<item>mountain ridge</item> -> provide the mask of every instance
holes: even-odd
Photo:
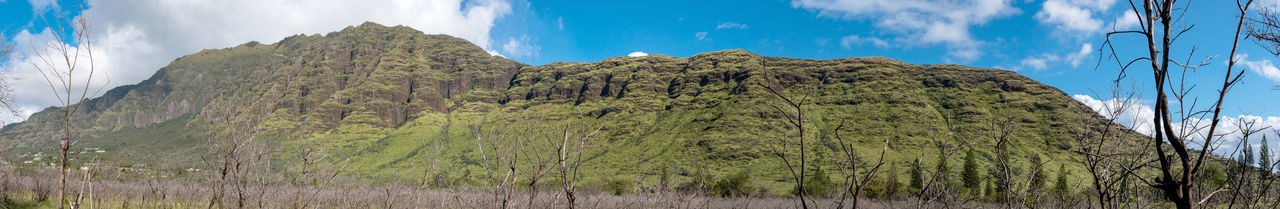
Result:
[[[638,57],[615,56],[595,62],[560,62],[531,66],[490,54],[465,40],[445,35],[429,35],[405,26],[386,27],[371,22],[322,35],[294,35],[272,44],[251,42],[223,49],[207,50],[180,57],[141,83],[113,88],[103,96],[87,101],[75,120],[82,131],[75,138],[82,147],[100,147],[111,151],[106,158],[191,159],[216,135],[218,124],[236,120],[248,121],[263,135],[263,143],[277,151],[273,160],[288,164],[300,138],[321,144],[328,155],[340,157],[325,163],[353,163],[346,175],[414,181],[436,175],[462,182],[478,181],[464,173],[479,172],[471,127],[504,128],[528,118],[596,124],[603,128],[583,166],[592,181],[603,181],[620,176],[655,182],[659,166],[674,167],[684,179],[698,169],[684,161],[695,151],[713,175],[752,169],[770,188],[785,185],[780,161],[768,153],[769,139],[786,130],[766,105],[775,100],[759,88],[762,82],[776,82],[791,92],[810,93],[814,98],[813,111],[815,163],[834,165],[833,133],[840,132],[855,140],[861,155],[868,158],[885,138],[891,139],[891,162],[902,163],[918,157],[931,164],[936,140],[953,117],[964,140],[944,146],[973,148],[989,160],[994,152],[980,143],[987,129],[982,123],[1003,114],[1018,116],[1019,125],[1014,155],[1071,159],[1069,138],[1073,132],[1094,124],[1077,124],[1087,118],[1102,117],[1060,90],[1010,71],[947,64],[916,65],[882,57],[818,60],[761,56],[742,49],[707,52],[683,58],[656,54]],[[56,107],[33,114],[29,120],[0,128],[4,142],[29,152],[53,147]],[[160,165],[169,162],[129,159],[155,167],[188,167],[200,165]],[[836,121],[851,121],[850,130],[834,130]],[[422,171],[429,164],[441,171]]]

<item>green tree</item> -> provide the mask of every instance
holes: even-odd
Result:
[[[1254,159],[1253,150],[1251,146],[1247,143],[1247,139],[1240,145],[1242,150],[1239,156],[1238,155],[1237,161],[1243,168],[1248,166],[1254,163]]]
[[[1259,156],[1258,163],[1261,170],[1261,175],[1265,177],[1270,175],[1270,173],[1275,169],[1272,165],[1272,160],[1271,151],[1269,150],[1267,137],[1264,135],[1261,142],[1262,143],[1259,150]]]
[[[614,195],[623,195],[632,190],[634,186],[634,182],[630,179],[618,177],[612,177],[605,182],[604,189]]]
[[[1033,162],[1032,166],[1035,166],[1035,171],[1032,177],[1030,188],[1034,190],[1039,190],[1045,186],[1046,181],[1047,177],[1042,165],[1043,163],[1042,159],[1038,156],[1033,156],[1032,161]]]
[[[924,167],[920,163],[919,157],[913,161],[914,165],[911,169],[909,173],[910,188],[915,190],[919,190],[923,189],[923,172],[921,167]]]
[[[1236,163],[1227,173],[1227,177],[1231,179],[1236,179],[1246,174],[1251,165],[1255,162],[1253,156],[1253,150],[1249,144],[1247,139],[1241,141],[1238,145],[1241,149],[1239,154],[1235,158]]]
[[[670,167],[668,164],[664,164],[660,167],[659,176],[659,183],[658,187],[663,191],[667,191],[671,184],[671,176]]]
[[[988,178],[986,191],[985,191],[984,195],[988,200],[993,201],[1000,201],[1003,197],[1001,193],[1000,185],[995,178]]]
[[[806,180],[805,185],[805,194],[812,196],[821,197],[826,197],[829,185],[832,183],[829,177],[821,167],[822,166],[815,166],[814,173]],[[792,195],[800,195],[800,188],[796,187],[798,188],[793,188]]]
[[[885,176],[882,177],[886,182],[884,190],[883,198],[887,199],[892,198],[899,192],[899,189],[902,185],[896,166],[891,165],[887,169]]]
[[[1199,176],[1198,182],[1204,184],[1208,184],[1208,188],[1217,188],[1227,183],[1228,183],[1228,174],[1224,170],[1223,165],[1216,163],[1206,163],[1202,172]]]
[[[949,175],[950,172],[949,167],[946,156],[940,153],[938,156],[938,163],[936,167],[936,172],[943,176]]]
[[[953,179],[951,177],[951,173],[946,154],[939,152],[938,155],[938,163],[935,170],[936,172],[935,174],[938,178],[936,182],[940,183],[948,188],[954,188],[952,183]]]
[[[1069,194],[1071,189],[1067,179],[1069,174],[1065,167],[1065,164],[1060,164],[1060,168],[1058,169],[1058,173],[1054,189],[1057,192],[1061,194]]]
[[[743,170],[725,178],[721,179],[712,185],[712,191],[717,194],[724,197],[729,197],[744,196],[749,193],[750,181],[749,171]]]
[[[979,191],[982,181],[981,176],[978,172],[979,166],[977,162],[974,150],[972,148],[967,151],[962,170],[962,181],[965,188],[969,190],[972,195],[978,195],[980,191]]]
[[[991,181],[983,181],[983,186],[982,191],[978,196],[989,200],[993,198],[989,198],[995,192]]]

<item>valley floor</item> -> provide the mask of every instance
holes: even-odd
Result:
[[[68,200],[75,199],[73,195],[83,190],[81,208],[449,208],[504,208],[502,196],[480,190],[428,189],[415,186],[393,185],[350,187],[298,187],[286,185],[229,185],[225,190],[224,197],[216,204],[210,205],[216,190],[210,184],[189,181],[148,179],[136,181],[94,181],[81,187],[80,181],[68,180]],[[576,207],[581,208],[800,208],[795,199],[779,197],[717,197],[677,192],[616,195],[588,188],[580,190]],[[10,176],[4,179],[3,188],[4,208],[57,208],[56,199],[57,176]],[[1000,204],[976,201],[925,201],[913,199],[891,200],[878,200],[862,199],[857,208],[1005,208]],[[528,190],[518,189],[507,197],[508,203],[505,208],[569,208],[564,193],[554,190],[539,191],[530,203]],[[1087,203],[1075,204],[1056,202],[1038,204],[1036,208],[1074,208],[1087,207]],[[810,208],[838,208],[840,199],[818,199]],[[852,201],[848,199],[844,207],[848,208]],[[1150,206],[1136,208],[1159,208]]]

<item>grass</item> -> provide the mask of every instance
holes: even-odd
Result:
[[[501,206],[499,198],[491,193],[483,192],[483,188],[442,190],[392,184],[373,186],[332,186],[303,188],[305,197],[298,199],[294,196],[296,187],[278,186],[252,187],[243,202],[247,208],[292,208],[299,205],[316,208],[493,208]],[[176,179],[151,182],[94,181],[93,198],[86,197],[81,206],[92,208],[207,208],[211,191],[208,185]],[[732,197],[717,197],[705,196],[694,193],[665,192],[613,194],[599,187],[589,187],[580,190],[577,206],[587,208],[796,208],[794,199],[775,197],[746,196]],[[41,209],[58,208],[54,199],[36,201],[35,192],[19,190],[4,196],[9,202],[2,207]],[[567,203],[559,191],[553,188],[548,190],[538,191],[533,203],[537,207],[566,207]],[[860,208],[892,208],[913,207],[922,203],[907,199],[892,200],[861,200]],[[521,190],[511,195],[509,208],[529,208],[528,190]],[[240,207],[237,190],[228,190],[228,196],[214,207]],[[999,208],[997,204],[981,202],[967,202],[959,205],[966,208]],[[819,206],[832,207],[840,200],[829,198],[816,200]],[[941,208],[950,203],[930,202],[924,204],[926,208]]]

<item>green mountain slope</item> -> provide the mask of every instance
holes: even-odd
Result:
[[[389,27],[368,23],[322,36],[292,36],[274,44],[249,43],[221,50],[207,50],[179,58],[142,83],[115,88],[102,97],[87,101],[75,121],[84,132],[76,136],[77,147],[103,148],[105,161],[175,168],[200,167],[199,158],[227,121],[246,121],[261,132],[258,141],[272,148],[279,171],[288,172],[302,143],[316,143],[326,158],[322,163],[349,165],[342,174],[377,179],[416,182],[435,177],[463,183],[480,181],[481,159],[473,130],[511,130],[535,120],[548,127],[579,123],[601,128],[584,156],[583,177],[588,183],[627,178],[643,184],[655,184],[664,166],[684,182],[701,166],[714,176],[749,170],[756,184],[784,193],[788,174],[770,148],[781,134],[791,132],[770,106],[778,101],[760,85],[774,81],[798,96],[807,92],[813,104],[807,107],[812,155],[817,163],[829,169],[837,163],[836,125],[845,120],[841,135],[857,144],[862,159],[873,159],[885,139],[890,139],[889,161],[905,169],[905,163],[923,155],[924,163],[933,165],[938,153],[934,138],[954,146],[975,148],[984,159],[994,159],[989,122],[1000,115],[1018,118],[1012,156],[1051,158],[1050,169],[1063,162],[1075,169],[1068,143],[1076,130],[1101,124],[1080,124],[1084,119],[1100,116],[1057,89],[1009,71],[948,65],[915,65],[878,57],[819,60],[767,57],[740,50],[711,52],[683,58],[655,55],[640,57],[616,57],[589,63],[555,63],[533,67],[490,54],[464,40],[443,35],[428,35],[404,26]],[[50,108],[0,131],[5,143],[23,152],[50,151],[56,145],[59,108]],[[948,114],[958,131],[955,135],[962,143],[947,138]]]

